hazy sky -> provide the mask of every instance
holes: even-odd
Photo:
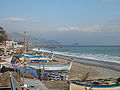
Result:
[[[51,39],[59,41],[64,44],[70,44],[78,42],[81,45],[120,45],[120,0],[0,0],[0,26],[1,26],[7,30],[7,32],[18,32],[23,33],[24,31],[28,31],[29,33],[30,34],[40,38]]]

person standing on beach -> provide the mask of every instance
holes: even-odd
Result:
[[[37,49],[40,51],[40,48]]]

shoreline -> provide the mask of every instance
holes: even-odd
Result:
[[[103,61],[92,59],[86,58],[82,58],[71,56],[62,55],[54,53],[54,57],[64,58],[63,59],[65,58],[66,60],[67,58],[69,62],[71,59],[71,58],[76,62],[87,65],[91,65],[94,66],[92,65],[102,67],[115,70],[116,71],[120,71],[120,66],[119,68],[120,64],[120,63],[107,61]],[[47,51],[49,52],[45,51],[48,53],[51,53],[51,51]],[[55,51],[52,51],[52,53],[53,52]]]
[[[74,62],[86,65],[93,66],[97,66],[105,68],[110,69],[117,71],[119,71],[120,73],[120,64],[119,63],[109,62],[105,61],[101,61],[90,59],[84,58],[80,58],[68,56],[58,55],[57,54],[54,56],[62,59],[65,59],[69,61],[73,61],[70,59],[72,58]]]
[[[62,74],[68,75],[68,81],[71,80],[80,80],[88,73],[89,73],[88,76],[89,77],[85,80],[101,79],[112,78],[119,78],[120,76],[120,72],[117,70],[116,70],[109,68],[97,65],[93,65],[88,63],[82,63],[78,61],[74,60],[73,63],[71,70],[68,72],[63,72]],[[45,81],[47,82],[43,82],[48,89],[51,90],[69,90],[69,83],[66,81]],[[60,63],[72,61],[69,59],[67,59],[63,57],[56,57],[56,56],[52,59],[55,60],[56,60]]]
[[[72,68],[73,67],[74,68],[75,67],[76,68],[77,67],[76,71],[78,71],[80,72],[78,73],[84,72],[82,73],[86,72],[85,73],[89,72],[93,73],[91,71],[92,69],[95,74],[96,72],[98,76],[96,76],[97,78],[107,78],[108,75],[108,79],[109,78],[113,77],[116,78],[120,77],[120,69],[119,68],[109,67],[114,65],[118,65],[120,64],[116,64],[109,62],[111,63],[107,62],[102,62],[101,60],[100,64],[101,64],[100,66],[97,62],[97,65],[94,61],[93,65],[91,62],[87,62],[91,60],[89,59],[87,59],[84,63],[82,60],[82,62],[75,59],[74,59]],[[64,61],[65,59],[65,62],[72,61],[69,59],[67,59],[63,57],[54,57],[58,60],[63,60]],[[80,68],[83,69],[84,69],[85,67],[86,71],[79,71],[79,67]],[[67,73],[72,72],[75,70],[73,69],[74,70],[70,69],[73,71],[70,71]],[[93,75],[91,79],[94,79],[94,77]],[[101,76],[100,74],[99,76],[100,72],[102,75],[102,77]],[[76,73],[75,71],[74,73]],[[107,66],[108,65],[110,66]]]

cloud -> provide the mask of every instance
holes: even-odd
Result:
[[[17,18],[12,17],[8,18],[2,18],[3,21],[7,21],[18,22],[23,22],[27,20],[28,19],[22,18]]]
[[[5,18],[0,18],[0,23],[10,23],[14,22],[12,23],[16,22],[23,23],[23,22],[30,23],[44,23],[48,21],[46,20],[41,20],[37,19],[36,21],[36,19],[24,18],[18,18],[12,17],[9,17]]]
[[[30,18],[24,19],[26,18],[0,18],[0,23],[1,25],[9,30],[10,27],[12,31],[13,30],[17,30],[19,29],[21,31],[27,30],[32,31],[36,30],[37,31],[57,31],[55,30],[60,31],[70,31],[74,32],[72,31],[88,32],[98,32],[113,31],[119,31],[120,29],[120,15],[118,14],[119,15],[114,15],[114,18],[113,19],[108,21],[108,22],[101,24],[90,25],[82,26],[67,26],[67,27],[65,26],[54,28],[55,27],[51,28],[48,26],[47,25],[48,21],[44,20],[28,19]]]
[[[113,16],[115,17],[110,20],[102,24],[91,25],[85,26],[76,26],[62,27],[56,28],[56,30],[61,31],[75,31],[88,32],[119,32],[120,30],[120,14],[118,14]]]
[[[100,32],[101,31],[101,27],[103,26],[100,25],[89,25],[91,26],[86,26],[81,28],[81,31],[88,32]]]
[[[48,30],[46,28],[47,26],[46,25],[46,23],[49,21],[46,20],[29,18],[15,18],[11,17],[13,18],[7,17],[5,18],[0,18],[0,26],[4,28],[8,31],[15,32],[21,32],[26,31],[33,32],[37,31],[36,32],[41,31],[45,30],[43,31]],[[45,26],[46,26],[45,28],[44,26]]]
[[[113,2],[120,1],[120,0],[101,0],[104,2]]]
[[[101,26],[99,25],[89,25],[91,26],[87,26],[81,27],[77,26],[63,27],[57,28],[58,31],[76,31],[89,32],[99,32],[101,30]]]
[[[73,30],[77,31],[75,30],[80,30],[80,27],[71,26],[69,27],[61,27],[56,29],[59,31],[75,31]]]

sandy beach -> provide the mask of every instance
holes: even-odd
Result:
[[[61,73],[69,76],[68,79],[71,80],[80,80],[88,73],[89,73],[88,75],[88,79],[87,77],[88,81],[90,79],[97,79],[112,78],[116,78],[120,77],[120,73],[118,69],[116,70],[108,67],[108,68],[103,66],[97,65],[93,64],[95,65],[88,63],[90,62],[86,63],[83,63],[82,61],[82,63],[75,60],[74,59],[73,64],[71,70],[69,72],[63,73]],[[48,88],[51,90],[69,90],[69,83],[68,85],[67,81],[46,81],[48,82],[43,82],[46,86]],[[71,59],[61,58],[55,57],[54,60],[57,60],[59,62],[67,62]]]

